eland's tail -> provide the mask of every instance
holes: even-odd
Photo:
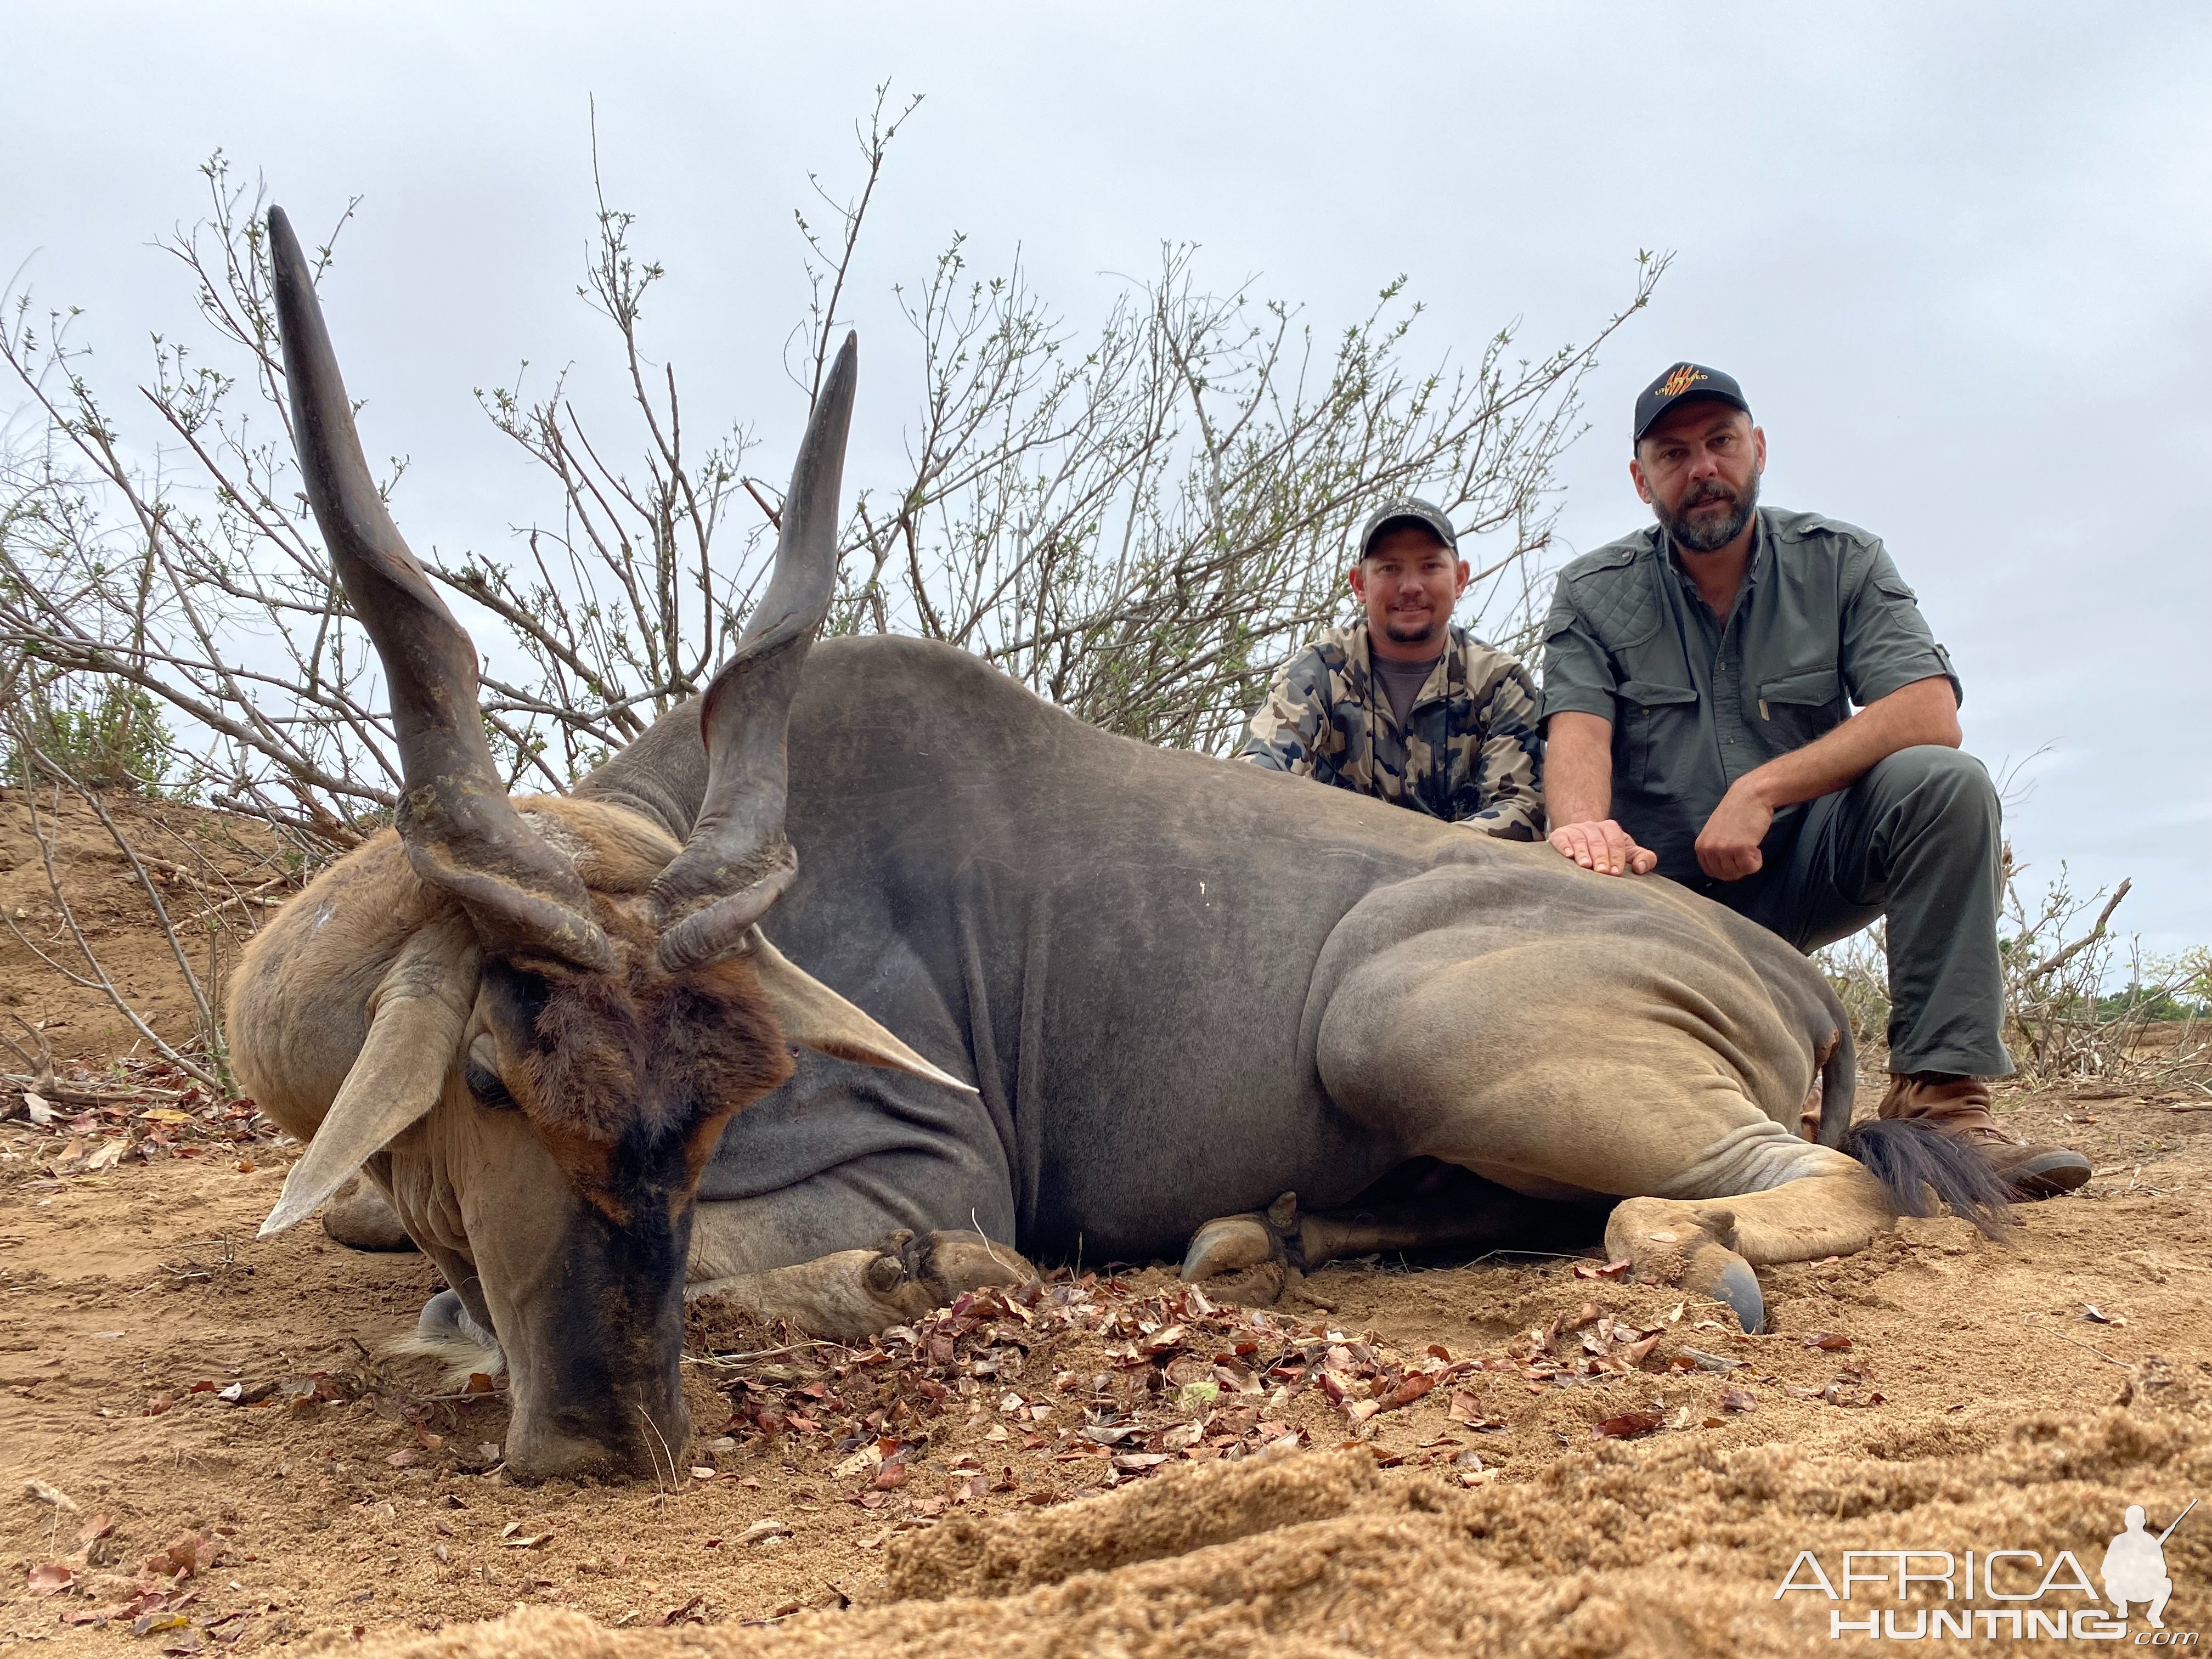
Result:
[[[1969,1221],[1991,1239],[2002,1237],[2002,1227],[2017,1224],[2008,1215],[2010,1191],[1988,1159],[1970,1142],[1914,1119],[1875,1119],[1852,1126],[1844,1138],[1840,1150],[1865,1165],[1882,1183],[1893,1209],[1900,1215],[1926,1217],[1947,1211]]]

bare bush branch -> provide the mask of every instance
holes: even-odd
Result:
[[[76,984],[99,990],[143,1041],[172,1064],[221,1097],[231,1093],[220,1064],[204,1065],[164,1040],[135,1008],[101,963],[69,901],[55,863],[53,842],[37,805],[35,789],[23,791],[33,838],[39,848],[52,902],[88,973],[81,974],[46,954],[17,927],[13,918],[0,910],[0,921],[26,949]],[[156,897],[155,906],[162,927],[189,980],[193,978],[166,914]]]

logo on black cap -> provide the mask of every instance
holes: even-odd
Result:
[[[1736,380],[1723,372],[1693,362],[1684,362],[1675,364],[1645,388],[1637,399],[1632,440],[1639,442],[1655,422],[1673,405],[1686,398],[1717,398],[1749,414],[1749,406]]]

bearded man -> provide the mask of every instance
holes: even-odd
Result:
[[[1520,664],[1450,622],[1471,578],[1449,517],[1432,502],[1406,496],[1373,511],[1360,532],[1347,580],[1364,617],[1348,627],[1331,629],[1286,663],[1249,723],[1239,759],[1359,793],[1502,839],[1534,842],[1543,826],[1536,688]]]
[[[1552,846],[1586,868],[1613,876],[1657,873],[1695,888],[1809,951],[1886,918],[1891,1010],[1886,1118],[1916,1117],[1977,1143],[2019,1198],[2076,1188],[2091,1176],[2089,1162],[2065,1147],[2022,1145],[1996,1127],[1984,1079],[2008,1074],[1996,926],[2001,894],[2000,805],[1985,769],[1960,750],[1960,680],[1880,540],[1848,523],[1758,504],[1767,443],[1734,378],[1684,362],[1645,387],[1636,403],[1630,477],[1657,524],[1576,559],[1563,570],[1547,621],[1543,702]]]

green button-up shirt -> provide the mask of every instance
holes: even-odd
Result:
[[[1917,680],[1942,675],[1962,695],[1958,678],[1878,538],[1850,525],[1808,514],[1761,507],[1745,581],[1725,623],[1711,610],[1673,556],[1657,525],[1577,558],[1562,571],[1547,625],[1542,714],[1583,711],[1613,723],[1613,816],[1659,859],[1659,872],[1695,886],[1707,885],[1694,858],[1695,838],[1729,786],[1755,767],[1814,740],[1862,707]],[[1794,840],[1802,806],[1781,811],[1763,847],[1771,866]]]

